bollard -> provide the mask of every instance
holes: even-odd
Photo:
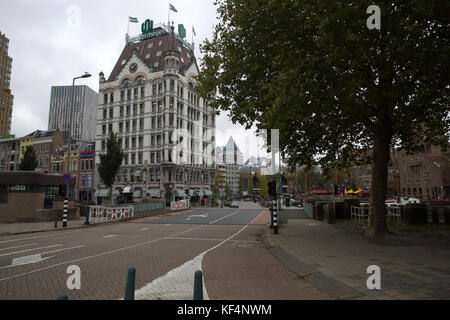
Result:
[[[58,220],[57,213],[55,213],[54,228],[57,228],[57,222]]]
[[[135,275],[136,271],[135,267],[130,267],[128,270],[127,278],[126,283],[125,293],[124,300],[134,300],[135,284]]]
[[[57,300],[68,300],[68,296],[65,294],[60,294],[62,295],[58,296]]]
[[[90,224],[89,219],[89,213],[87,209],[85,212],[85,225],[89,225]]]
[[[202,272],[199,270],[197,270],[194,275],[194,285],[193,300],[203,300],[203,291],[202,276]]]

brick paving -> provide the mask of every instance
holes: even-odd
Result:
[[[335,226],[326,224],[320,221],[306,219],[303,215],[303,219],[289,219],[288,224],[280,224],[279,233],[275,235],[272,230],[266,229],[263,238],[265,244],[269,251],[289,268],[295,272],[304,280],[337,299],[450,299],[450,273],[447,268],[450,264],[450,251],[448,246],[433,247],[416,245],[393,246],[373,243],[361,238],[350,237],[338,230]],[[366,272],[368,265],[378,265],[381,270],[381,290],[369,290],[366,285],[367,278],[371,275]]]

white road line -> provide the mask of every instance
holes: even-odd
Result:
[[[36,243],[31,243],[33,244],[28,244],[24,245],[11,247],[5,248],[1,248],[0,251],[8,250],[13,249],[24,247],[29,246],[36,245]]]
[[[212,224],[216,222],[226,218],[230,216],[235,214],[235,213],[239,212],[239,210],[234,212],[233,212],[230,214],[220,218],[209,223],[210,224]]]
[[[218,244],[205,251],[178,267],[171,270],[163,276],[157,278],[139,289],[135,291],[135,299],[138,300],[142,299],[149,300],[165,299],[174,300],[185,300],[192,299],[193,287],[193,275],[196,270],[202,270],[202,262],[204,255],[220,246],[233,238],[247,228],[249,223],[238,231]],[[209,300],[208,294],[205,285],[205,281],[203,281],[203,290],[204,300]]]
[[[103,236],[103,238],[111,238],[117,236],[117,235],[112,234],[110,235]]]
[[[148,228],[141,228],[143,229],[139,229],[142,231],[148,230]]]
[[[0,243],[6,243],[18,241],[23,241],[27,240],[44,238],[51,237],[61,236],[69,234],[83,232],[84,232],[88,230],[82,230],[84,231],[79,231],[65,232],[54,235],[56,234],[53,234],[44,236],[32,237],[18,239],[14,239],[8,240],[0,241]],[[44,232],[46,231],[41,231]]]
[[[223,241],[227,239],[222,239],[204,238],[198,238],[180,237],[170,237],[169,240],[190,240],[209,241]],[[251,240],[229,240],[227,241],[239,242],[243,241],[245,242],[260,243],[259,241]]]
[[[57,247],[58,246],[62,246],[62,244],[55,244],[57,245],[53,245],[41,247],[28,249],[17,251],[1,254],[0,253],[0,257],[10,255],[21,253],[23,253],[36,250],[47,248]]]
[[[204,227],[202,226],[196,226],[198,227],[193,227],[183,231],[175,233],[175,234],[160,238],[151,240],[146,242],[133,245],[97,254],[67,261],[55,264],[45,267],[20,274],[15,275],[8,277],[0,278],[0,282],[3,281],[19,277],[30,274],[49,269],[59,266],[72,263],[81,261],[97,257],[113,253],[118,252],[132,248],[146,245],[157,241],[164,240],[171,237],[187,232]]]

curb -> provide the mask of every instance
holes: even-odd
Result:
[[[270,234],[271,230],[266,227],[261,238],[263,243],[272,256],[282,264],[290,271],[298,275],[302,279],[330,297],[338,300],[360,298],[366,296],[357,290],[331,277],[324,274],[310,265],[306,264],[299,259],[288,252],[274,242]]]

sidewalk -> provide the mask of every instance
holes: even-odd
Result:
[[[337,229],[335,225],[329,225],[322,222],[306,218],[301,209],[297,209],[297,219],[290,218],[287,224],[280,224],[278,234],[273,234],[273,230],[268,228],[264,231],[263,240],[268,250],[289,269],[305,280],[333,298],[338,299],[450,299],[450,273],[448,269],[450,265],[450,251],[448,246],[433,247],[421,245],[396,246],[391,244],[375,244],[361,237],[350,236]],[[367,280],[370,275],[365,272],[370,265],[376,265],[380,267],[381,273],[381,290],[369,290],[366,285]],[[287,212],[291,215],[291,210],[282,209],[280,216]]]

